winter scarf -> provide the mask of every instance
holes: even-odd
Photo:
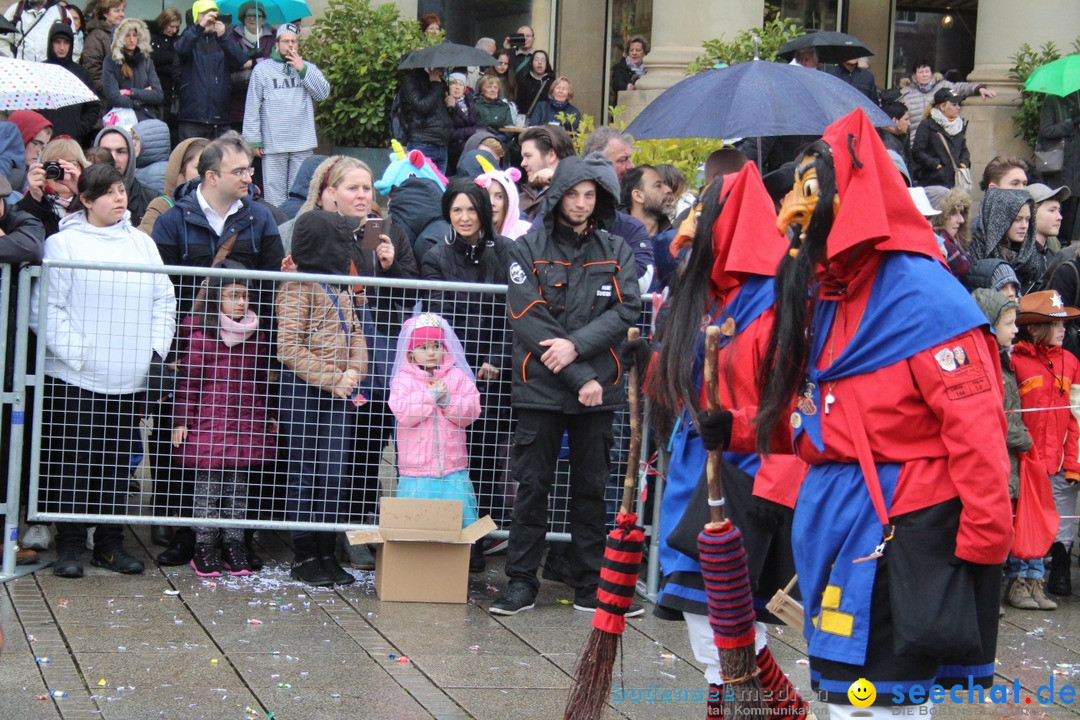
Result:
[[[647,72],[643,62],[635,64],[627,56],[625,62],[637,79],[643,77]]]
[[[974,230],[971,245],[970,254],[975,260],[990,257],[1001,257],[1006,260],[1017,270],[1031,263],[1038,251],[1035,242],[1034,223],[1029,223],[1028,231],[1018,251],[1007,246],[1013,245],[1004,238],[1020,209],[1026,203],[1034,204],[1027,190],[991,188],[986,192],[979,210],[980,223]],[[1034,206],[1031,211],[1034,217]]]
[[[936,107],[931,109],[931,118],[935,121],[951,136],[955,136],[964,129],[964,122],[962,118],[958,116],[954,120],[950,120]]]
[[[219,331],[219,337],[226,346],[231,348],[247,340],[258,328],[258,318],[252,310],[247,310],[243,318],[239,321],[235,321],[223,313],[219,313],[220,326]]]

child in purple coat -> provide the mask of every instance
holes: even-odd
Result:
[[[212,278],[208,280],[204,307],[193,315],[190,338],[179,364],[172,437],[175,456],[181,466],[195,470],[195,517],[240,519],[246,516],[250,473],[274,455],[276,423],[268,417],[267,403],[270,348],[265,333],[260,332],[258,318],[249,307],[247,281],[242,278]],[[200,577],[220,577],[223,569],[234,575],[251,575],[242,528],[202,528],[196,528],[196,547],[191,565]],[[215,267],[242,270],[241,264],[225,259]]]

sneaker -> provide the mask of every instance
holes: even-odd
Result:
[[[350,566],[356,569],[365,570],[375,570],[376,558],[367,544],[346,544],[346,552]]]
[[[221,554],[221,566],[233,575],[238,576],[250,576],[253,572],[244,545],[233,543],[224,543]]]
[[[220,549],[216,545],[208,544],[197,544],[190,562],[190,566],[195,570],[196,575],[203,577],[221,577],[222,573],[222,561]]]
[[[84,572],[81,554],[81,548],[77,545],[73,547],[58,547],[57,551],[58,555],[53,567],[54,576],[65,578],[79,578],[83,576]]]
[[[510,616],[515,615],[521,611],[535,608],[535,592],[524,582],[512,582],[507,591],[493,602],[489,609],[490,614]]]
[[[492,555],[503,554],[506,552],[508,545],[508,538],[495,538],[490,541],[484,551],[484,555]]]
[[[121,547],[117,547],[110,549],[96,549],[92,556],[92,565],[104,568],[120,574],[138,574],[144,572],[144,564]]]
[[[1008,588],[1006,598],[1007,603],[1013,607],[1020,609],[1031,610],[1039,609],[1037,602],[1032,598],[1031,591],[1024,579],[1018,577],[1012,579]]]
[[[29,525],[20,542],[21,547],[33,550],[47,550],[51,542],[51,537],[48,525],[35,524]]]
[[[549,552],[545,560],[541,575],[543,579],[563,583],[572,587],[575,583],[574,582],[569,559],[565,552],[553,552],[549,550]]]
[[[599,605],[595,592],[588,595],[583,595],[575,594],[575,599],[573,605],[574,609],[580,611],[590,613],[595,613]],[[642,616],[644,613],[644,607],[637,603],[632,603],[623,616],[629,618]]]
[[[1027,582],[1030,592],[1031,597],[1035,602],[1040,610],[1057,610],[1058,604],[1046,597],[1044,590],[1044,579],[1029,579]]]

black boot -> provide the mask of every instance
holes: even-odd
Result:
[[[248,530],[244,531],[245,545],[247,553],[247,563],[251,570],[255,572],[261,571],[264,566],[264,560],[257,552],[255,546],[255,530]]]
[[[290,572],[291,577],[306,584],[318,587],[328,587],[334,585],[334,579],[327,571],[317,553],[316,538],[314,533],[306,533],[294,538],[295,556]]]
[[[174,535],[174,528],[170,526],[160,525],[151,525],[151,542],[155,545],[168,548],[172,543]]]
[[[1070,553],[1062,542],[1054,542],[1051,546],[1050,550],[1051,564],[1046,583],[1046,590],[1055,595],[1071,595],[1071,578]]]
[[[349,585],[355,582],[355,577],[341,566],[336,556],[337,538],[334,532],[318,532],[315,541],[319,559],[325,572],[332,580],[334,585]]]
[[[486,559],[483,550],[483,544],[479,541],[472,545],[470,554],[469,569],[469,573],[482,573],[486,568]]]
[[[158,555],[157,561],[160,566],[178,566],[187,565],[191,560],[194,554],[196,539],[195,532],[190,528],[177,528],[174,533],[172,542],[167,549]]]

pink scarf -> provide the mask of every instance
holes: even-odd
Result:
[[[258,319],[252,310],[248,310],[240,321],[233,320],[224,314],[219,312],[220,327],[219,336],[223,343],[230,348],[247,340],[256,330],[258,326]]]

